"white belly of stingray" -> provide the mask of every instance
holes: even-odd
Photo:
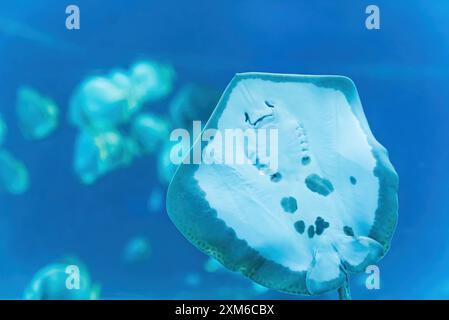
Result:
[[[320,284],[342,281],[344,267],[353,272],[382,255],[382,247],[374,240],[367,238],[374,223],[379,197],[379,180],[375,175],[376,160],[364,129],[343,92],[337,89],[304,82],[268,80],[250,77],[238,82],[230,92],[226,105],[217,122],[217,129],[223,133],[225,129],[278,129],[277,155],[259,154],[263,143],[256,146],[243,146],[236,140],[235,150],[243,148],[249,161],[245,164],[200,164],[194,176],[210,207],[216,210],[217,217],[235,231],[237,238],[243,240],[265,258],[295,271],[307,271],[307,287],[312,294],[328,290]],[[205,150],[217,147],[217,141],[210,141]],[[277,149],[265,141],[268,151]],[[270,166],[274,155],[278,167]],[[215,157],[222,156],[219,152],[215,152]]]

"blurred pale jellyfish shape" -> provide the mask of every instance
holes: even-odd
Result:
[[[18,91],[17,103],[16,110],[20,129],[24,136],[29,139],[42,139],[48,136],[57,128],[59,121],[59,110],[54,101],[47,97],[41,95],[34,89],[27,87],[21,87]]]
[[[60,262],[53,263],[46,266],[39,270],[34,276],[25,290],[24,295],[24,299],[31,300],[95,300],[99,298],[100,290],[99,285],[92,282],[89,272],[85,265],[76,259],[72,258],[68,258]]]
[[[170,65],[150,60],[143,60],[137,62],[130,67],[130,77],[132,84],[133,94],[139,101],[143,103],[163,98],[169,94],[172,90],[175,77],[175,73],[173,68]]]
[[[201,282],[201,277],[198,273],[192,272],[193,273],[189,273],[186,275],[184,280],[187,285],[194,287],[198,286]]]
[[[90,184],[100,177],[113,170],[123,167],[128,166],[132,161],[136,155],[137,151],[137,147],[134,141],[121,135],[118,131],[113,130],[97,133],[93,133],[86,131],[80,132],[75,145],[74,165],[75,171],[83,183]]]
[[[246,144],[244,139],[234,140],[233,145],[247,160],[242,164],[237,162],[205,163],[204,159],[218,157],[222,152],[210,152],[212,148],[217,148],[218,139],[210,139],[203,151],[203,162],[194,165],[182,164],[173,178],[167,194],[167,212],[177,228],[197,247],[218,260],[229,269],[240,272],[269,289],[298,294],[315,295],[338,289],[341,298],[349,298],[347,275],[363,271],[368,265],[376,263],[387,251],[396,226],[398,205],[397,200],[398,178],[389,160],[386,149],[377,142],[369,129],[356,88],[350,79],[338,76],[310,76],[249,73],[235,76],[221,98],[205,129],[216,128],[219,133],[226,129],[274,129],[279,136],[274,145],[260,138],[260,145]],[[268,157],[261,153],[265,146],[275,154]],[[277,167],[272,165],[273,158],[277,160]]]
[[[160,153],[159,151],[157,166],[158,173],[158,177],[161,183],[168,185],[170,182],[177,169],[178,165],[173,163],[171,160],[170,154],[175,143],[168,140],[162,147]]]
[[[75,91],[71,98],[70,102],[69,119],[71,123],[80,127],[91,128],[98,130],[111,129],[128,122],[140,109],[144,103],[165,97],[168,94],[172,91],[174,76],[174,71],[171,66],[152,61],[140,61],[131,66],[129,71],[117,69],[106,75],[100,76],[92,76],[83,81]]]
[[[191,130],[193,121],[201,121],[206,122],[209,118],[220,97],[220,93],[216,90],[205,85],[195,84],[188,84],[181,88],[172,100],[169,107],[170,116],[176,128],[183,128]]]
[[[138,144],[142,152],[146,154],[150,154],[154,152],[162,146],[164,142],[168,140],[169,136],[170,128],[170,123],[162,117],[154,114],[146,113],[142,113],[137,116],[133,121],[131,130],[131,134],[134,139]]]
[[[204,270],[207,272],[212,273],[217,272],[221,270],[226,270],[221,263],[214,258],[213,257],[209,257],[204,264]]]
[[[123,259],[125,263],[130,264],[137,264],[142,263],[146,261],[150,258],[151,254],[151,245],[148,239],[139,235],[138,237],[132,238],[127,244],[124,250],[123,255]]]
[[[154,188],[151,192],[148,201],[147,205],[150,212],[160,212],[163,208],[163,203],[164,195],[160,189],[158,188]]]
[[[130,77],[127,71],[119,69],[116,69],[111,72],[108,77],[111,82],[120,88],[121,88],[127,92],[131,92],[132,90],[132,85],[133,85]]]
[[[91,128],[98,130],[102,130],[111,129],[130,120],[131,116],[140,109],[140,103],[131,95],[131,85],[128,77],[125,73],[118,71],[114,71],[109,77],[103,76],[97,76],[91,77],[82,82],[76,90],[70,101],[69,119],[71,123],[80,127]]]
[[[0,145],[2,145],[4,141],[7,130],[7,127],[5,122],[2,116],[0,114]]]
[[[21,194],[25,192],[29,187],[29,176],[28,171],[25,165],[21,161],[17,159],[7,151],[0,149],[0,191],[8,192],[12,194]]]

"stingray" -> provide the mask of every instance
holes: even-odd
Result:
[[[243,149],[246,163],[203,162],[199,164],[181,164],[171,182],[167,195],[167,211],[172,221],[185,237],[201,250],[216,259],[230,270],[237,271],[269,289],[296,294],[317,295],[338,289],[340,299],[350,298],[348,278],[351,273],[361,272],[382,258],[387,251],[396,226],[398,205],[397,198],[398,178],[385,149],[374,137],[369,127],[354,83],[348,78],[340,76],[315,76],[247,73],[236,75],[229,84],[204,129],[214,129],[219,132],[226,129],[277,129],[277,166],[272,166],[260,151],[262,147],[247,146]],[[203,154],[215,147],[216,139],[208,139]],[[274,145],[263,142],[268,149],[275,150]]]

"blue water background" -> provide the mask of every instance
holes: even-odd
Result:
[[[256,296],[250,290],[250,282],[242,277],[224,273],[208,274],[203,271],[205,256],[184,239],[168,219],[163,207],[160,212],[150,213],[147,208],[148,197],[154,188],[165,188],[158,182],[154,156],[141,158],[129,168],[112,172],[90,187],[80,184],[72,169],[73,147],[77,131],[64,120],[69,98],[77,84],[89,75],[119,67],[125,68],[138,58],[154,58],[172,63],[177,72],[176,88],[190,82],[208,83],[222,91],[235,73],[249,71],[308,74],[339,74],[351,77],[357,85],[367,117],[374,135],[389,151],[390,157],[400,177],[399,223],[388,254],[379,264],[381,272],[381,290],[367,291],[360,276],[352,280],[353,298],[379,299],[384,298],[449,298],[449,210],[448,206],[449,130],[449,2],[444,0],[374,1],[381,9],[381,31],[368,31],[364,26],[368,1],[291,0],[187,1],[174,0],[154,1],[146,0],[108,1],[74,0],[81,10],[81,30],[69,32],[65,27],[65,8],[70,2],[57,0],[17,0],[0,2],[0,18],[8,19],[30,27],[44,35],[35,40],[0,32],[0,113],[4,115],[9,128],[5,147],[25,162],[30,171],[31,187],[26,194],[19,196],[0,194],[0,298],[21,298],[23,290],[38,269],[66,254],[75,253],[87,264],[95,281],[101,283],[103,298],[294,298],[302,298],[270,291]],[[17,88],[25,83],[53,97],[60,106],[63,116],[59,129],[46,140],[35,142],[24,140],[18,129],[14,110]],[[131,267],[122,264],[122,251],[128,240],[136,235],[146,235],[154,247],[151,259],[143,265]],[[147,106],[151,111],[166,113],[169,98]],[[190,275],[199,275],[200,282],[188,281]],[[336,298],[334,293],[319,298]]]

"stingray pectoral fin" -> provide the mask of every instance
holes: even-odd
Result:
[[[351,237],[344,241],[340,241],[334,245],[341,259],[346,270],[353,273],[363,272],[368,265],[375,263],[384,255],[384,249],[380,243],[370,238],[361,236],[359,237]]]
[[[306,278],[306,285],[309,292],[313,295],[322,294],[326,292],[336,290],[342,286],[346,279],[346,275],[341,265],[340,258],[337,252],[333,248],[329,247],[329,249],[318,249],[314,254],[313,259],[308,270]]]

